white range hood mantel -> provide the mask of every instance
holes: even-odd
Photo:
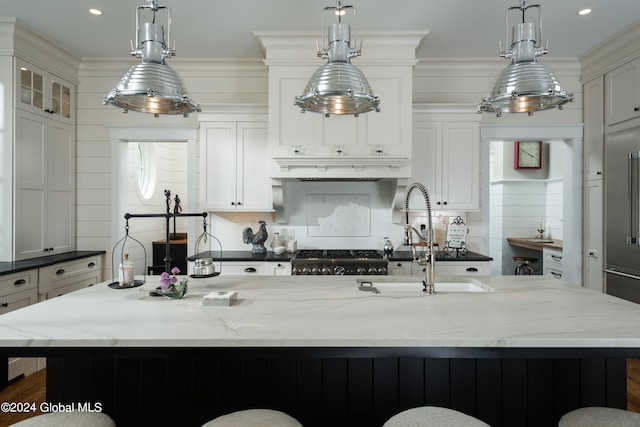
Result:
[[[333,168],[346,168],[354,170],[363,170],[370,166],[384,167],[390,170],[396,170],[409,161],[408,157],[390,156],[335,156],[331,157],[315,156],[295,156],[293,157],[274,157],[273,159],[280,167],[281,171],[290,171],[296,168],[311,168],[324,171]]]
[[[269,176],[275,180],[298,179],[382,179],[409,178],[411,173],[412,109],[412,91],[413,67],[417,63],[415,52],[429,31],[358,32],[356,43],[363,42],[362,56],[352,59],[352,63],[363,71],[374,92],[381,98],[381,111],[362,114],[357,117],[350,115],[325,117],[321,114],[309,112],[302,114],[294,104],[295,97],[301,95],[309,79],[315,71],[327,62],[315,55],[316,41],[322,44],[320,31],[279,31],[275,32],[253,32],[264,52],[266,64],[269,68],[269,105],[268,148]],[[342,156],[336,153],[342,149]]]

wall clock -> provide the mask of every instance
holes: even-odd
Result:
[[[542,166],[542,141],[515,141],[514,148],[514,169],[540,169]]]

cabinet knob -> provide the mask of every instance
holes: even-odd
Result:
[[[634,110],[634,112],[636,112],[640,111],[640,107],[635,107]]]
[[[435,204],[440,205],[443,203],[439,201]]]
[[[234,206],[237,204],[235,202],[231,202],[231,205]]]
[[[465,270],[468,272],[478,272],[478,269],[475,267],[469,267]]]
[[[602,175],[602,172],[601,171],[597,171],[596,174],[597,175]]]
[[[254,273],[258,271],[253,267],[248,267],[244,269],[244,272],[249,273]]]
[[[90,262],[89,264],[88,262],[88,267],[90,268],[95,267],[96,263],[95,265],[95,262]]]
[[[56,271],[56,275],[61,275],[65,273],[65,270],[64,269],[60,269]]]
[[[402,267],[402,263],[397,263],[397,267]]]
[[[445,202],[443,202],[443,205],[447,205],[448,204],[445,200]]]
[[[243,204],[241,202],[237,202],[237,205],[240,206]]]
[[[6,302],[4,303],[3,304],[2,302],[1,307],[5,308],[8,307],[8,303]]]
[[[14,286],[18,286],[23,285],[27,282],[25,281],[27,280],[21,279],[14,281]]]

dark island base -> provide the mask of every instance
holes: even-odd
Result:
[[[602,406],[626,408],[626,359],[616,354],[613,358],[599,352],[570,350],[558,357],[544,357],[544,352],[532,357],[521,357],[520,352],[497,358],[482,356],[448,358],[427,350],[393,349],[215,349],[154,349],[128,349],[125,355],[95,350],[95,354],[54,354],[47,362],[47,402],[93,404],[100,401],[104,411],[114,419],[119,427],[147,425],[170,426],[199,426],[219,415],[246,408],[268,408],[281,410],[295,417],[306,427],[347,426],[381,426],[388,418],[404,409],[424,405],[434,405],[452,408],[476,417],[493,426],[555,426],[564,413],[582,406]]]

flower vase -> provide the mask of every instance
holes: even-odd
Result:
[[[188,279],[183,279],[177,284],[173,284],[169,286],[169,288],[161,292],[161,295],[167,298],[172,299],[182,299],[186,295],[188,288]]]

